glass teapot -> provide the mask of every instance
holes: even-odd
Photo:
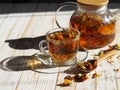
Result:
[[[115,19],[113,17],[113,13],[112,13],[109,11],[107,6],[109,1],[107,0],[77,0],[77,4],[76,2],[67,2],[62,5],[57,9],[56,14],[56,22],[59,27],[64,27],[62,26],[61,26],[57,18],[57,16],[61,9],[66,7],[67,6],[73,7],[71,6],[77,7],[77,10],[75,10],[70,18],[68,27],[72,29],[79,30],[81,34],[80,39],[80,44],[79,42],[80,47],[88,49],[94,49],[101,48],[109,44],[114,40],[115,36]],[[64,23],[63,21],[62,23]]]

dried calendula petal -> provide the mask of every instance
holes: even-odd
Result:
[[[69,75],[64,78],[64,79],[73,80],[73,77]]]
[[[107,60],[108,63],[110,64],[114,64],[114,62],[111,58],[111,60]]]
[[[100,51],[98,54],[99,57],[103,57],[105,55],[104,51]]]
[[[92,76],[92,78],[95,78],[100,77],[100,74],[96,73],[95,72]]]
[[[111,45],[113,46],[109,45],[109,49],[106,51],[115,50],[113,49],[120,50],[120,45],[118,44],[114,44],[116,45]]]
[[[119,68],[115,68],[115,69],[112,70],[117,73],[119,70]]]
[[[115,44],[116,49],[120,49],[120,45],[119,44]]]
[[[119,60],[120,60],[120,55],[116,58]]]

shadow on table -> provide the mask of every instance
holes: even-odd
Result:
[[[5,71],[10,71],[8,72],[13,71],[23,71],[30,70],[38,73],[49,74],[54,74],[59,72],[60,73],[73,74],[77,74],[80,72],[75,68],[71,68],[74,66],[67,67],[67,70],[66,67],[53,66],[47,65],[46,65],[42,63],[37,59],[36,54],[29,56],[15,56],[6,58],[0,62],[0,69],[4,70]],[[39,58],[40,58],[44,60],[45,60],[46,57],[44,55],[40,54],[39,53]],[[65,70],[60,70],[61,68],[65,68]]]
[[[47,65],[46,65],[42,63],[37,59],[36,54],[33,55],[29,56],[17,56],[9,57],[5,59],[0,62],[0,69],[4,70],[5,71],[10,71],[8,72],[13,71],[17,71],[15,72],[19,71],[23,71],[30,70],[38,73],[49,74],[55,74],[59,72],[59,73],[74,74],[79,74],[80,72],[78,67],[77,69],[74,65],[72,66],[67,67],[67,70],[66,67],[53,66]],[[44,61],[45,59],[47,57],[41,54],[39,54],[39,58],[43,59]],[[61,69],[62,67],[62,71]],[[63,69],[64,67],[64,71]]]
[[[33,56],[12,56],[14,57],[9,57],[5,59],[0,62],[0,67],[2,70],[9,71],[16,71],[29,70],[31,69],[31,67],[30,63],[32,63],[33,58],[34,60]]]
[[[17,56],[9,57],[5,59],[0,62],[0,69],[7,71],[20,71],[31,70],[36,71],[33,69],[44,69],[53,68],[53,67],[42,64],[36,57],[36,55],[32,55],[30,56]],[[40,59],[44,59],[45,56],[41,54],[39,56],[42,58]],[[38,73],[44,73],[42,72],[38,71],[40,72]]]
[[[24,38],[14,39],[6,40],[5,42],[9,43],[9,46],[14,49],[24,50],[25,49],[37,49],[38,51],[39,47],[39,43],[42,39],[43,40],[47,38],[44,36],[38,36],[40,37],[30,38]]]

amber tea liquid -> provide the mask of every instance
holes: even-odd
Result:
[[[65,31],[57,31],[53,33],[52,33],[47,36],[48,37],[47,41],[48,39],[48,44],[50,56],[51,56],[55,64],[56,63],[63,64],[63,63],[71,61],[75,56],[78,50],[79,46],[79,37],[78,33]]]
[[[70,21],[70,27],[75,28],[75,29],[80,31],[81,34],[80,39],[80,46],[85,48],[90,49],[100,48],[105,46],[113,41],[115,37],[115,29],[114,31],[115,22],[113,21],[108,22],[102,19],[104,18],[101,17],[96,15],[92,15],[84,14],[83,15],[73,16]]]

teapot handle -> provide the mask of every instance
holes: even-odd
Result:
[[[77,8],[77,3],[76,2],[65,2],[60,4],[60,6],[57,9],[55,14],[55,21],[57,25],[60,29],[61,27],[67,27],[67,26],[62,26],[62,25],[60,25],[60,21],[61,21],[61,22],[63,24],[63,23],[65,24],[63,20],[66,20],[66,19],[64,19],[65,17],[64,18],[61,18],[61,19],[59,18],[59,15],[60,15],[60,17],[62,17],[62,15],[65,15],[65,12],[63,12],[61,14],[59,14],[62,9],[64,8],[64,10],[63,11],[65,10],[65,11],[72,11],[73,10],[73,6],[74,8]],[[68,18],[69,17],[69,20],[72,14],[71,15],[69,13],[67,15],[70,15],[70,17],[69,16],[65,18]],[[68,8],[66,8],[67,6]],[[71,8],[72,10],[70,10]],[[69,10],[66,9],[69,9]],[[75,12],[75,9],[74,9]],[[68,6],[69,6],[69,7]],[[63,13],[64,13],[64,14]],[[59,20],[60,19],[60,20]]]

